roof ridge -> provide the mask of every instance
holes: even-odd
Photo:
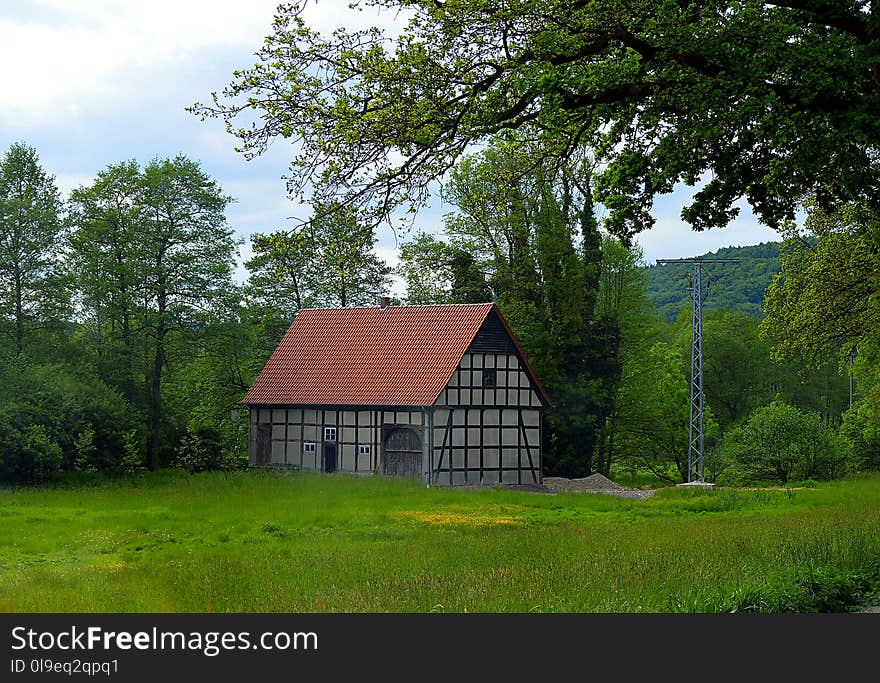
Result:
[[[387,307],[397,309],[416,308],[463,307],[471,307],[495,305],[495,302],[481,302],[479,303],[458,303],[436,304],[399,304],[401,305],[392,304]],[[370,309],[383,310],[377,305],[362,306],[327,307],[306,307],[299,309],[299,312],[304,311],[345,310],[372,310]]]

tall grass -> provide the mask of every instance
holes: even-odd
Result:
[[[795,490],[662,490],[644,502],[590,494],[545,495],[497,489],[481,490],[427,489],[417,483],[385,478],[258,472],[188,476],[169,472],[142,477],[137,486],[122,483],[0,492],[0,611],[308,612],[473,611],[812,611],[843,610],[880,597],[880,477],[871,477]]]

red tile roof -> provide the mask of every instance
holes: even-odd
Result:
[[[434,403],[495,304],[487,303],[446,305],[321,309],[305,309],[299,313],[241,403],[261,405],[371,405],[426,406]],[[541,396],[546,399],[546,395],[529,368]]]

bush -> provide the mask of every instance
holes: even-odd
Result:
[[[880,470],[880,417],[869,403],[863,401],[857,403],[844,414],[840,434],[849,447],[852,466],[856,471],[869,471]]]
[[[74,441],[74,450],[75,454],[74,467],[75,471],[93,473],[97,471],[93,461],[96,451],[94,443],[95,431],[89,423],[79,434]]]
[[[224,420],[219,423],[204,421],[192,421],[188,427],[187,432],[182,438],[178,450],[176,465],[192,473],[215,470],[230,471],[245,469],[248,464],[246,446],[247,425],[242,421],[235,422]]]
[[[201,424],[189,426],[187,432],[181,439],[177,455],[177,465],[191,473],[220,469],[222,451],[219,433],[211,426]]]
[[[729,430],[714,457],[727,463],[725,479],[728,484],[736,480],[749,481],[775,481],[786,483],[792,480],[826,480],[841,476],[845,472],[846,448],[833,430],[824,425],[817,414],[803,412],[795,407],[780,401],[776,401],[753,412],[745,425]]]
[[[36,457],[41,459],[40,469],[93,471],[118,471],[120,456],[124,449],[125,435],[134,425],[137,416],[120,396],[97,378],[79,376],[55,365],[35,365],[17,361],[0,366],[0,384],[6,389],[0,396],[0,482],[31,482],[35,475]]]
[[[880,565],[874,564],[858,571],[846,570],[833,567],[821,567],[807,570],[798,576],[762,586],[738,591],[721,601],[704,605],[707,611],[781,613],[785,612],[808,613],[828,613],[853,611],[876,603],[880,596]]]
[[[63,456],[61,447],[51,439],[42,425],[32,425],[27,430],[24,442],[24,454],[33,464],[33,477],[34,483],[41,483],[50,478],[60,470],[62,464]]]
[[[124,439],[122,456],[119,462],[119,470],[124,474],[130,477],[133,483],[135,482],[138,474],[146,470],[145,461],[145,450],[141,444],[141,440],[136,430],[130,430],[124,435]]]

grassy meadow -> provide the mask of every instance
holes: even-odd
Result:
[[[233,474],[188,475],[177,472],[143,475],[136,484],[120,481],[90,486],[0,490],[0,611],[15,612],[387,612],[410,611],[485,612],[787,611],[843,611],[880,600],[880,479],[876,476],[788,490],[705,490],[663,489],[644,502],[593,494],[546,495],[498,489],[478,490],[427,489],[415,482],[383,478],[250,471]]]

